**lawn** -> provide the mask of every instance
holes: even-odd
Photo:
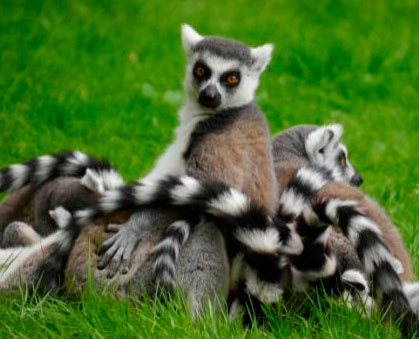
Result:
[[[381,203],[399,228],[412,256],[415,270],[419,274],[418,201],[419,197],[419,2],[415,0],[397,1],[328,0],[312,1],[179,1],[98,1],[67,0],[63,1],[1,0],[0,5],[0,137],[0,167],[39,155],[74,147],[107,158],[118,167],[127,179],[135,179],[148,170],[156,157],[171,140],[177,110],[182,102],[183,57],[179,37],[180,23],[188,22],[203,34],[214,34],[232,37],[253,45],[271,42],[276,46],[272,63],[262,78],[257,98],[268,119],[273,133],[299,123],[343,122],[351,160],[366,179],[362,188]],[[26,300],[24,293],[0,297],[0,337],[80,336],[87,337],[127,336],[156,337],[278,337],[396,337],[398,333],[394,326],[383,325],[377,314],[369,320],[333,300],[310,296],[302,307],[269,309],[267,326],[245,330],[238,319],[231,319],[209,308],[198,321],[192,322],[177,302],[167,305],[156,305],[149,300],[142,303],[129,303],[100,295],[91,287],[80,300],[52,297]]]

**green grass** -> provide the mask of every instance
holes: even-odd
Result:
[[[118,166],[127,179],[134,179],[148,170],[157,156],[171,140],[177,112],[182,100],[183,57],[179,40],[179,24],[187,21],[203,34],[216,34],[236,38],[255,45],[270,41],[276,45],[273,61],[263,77],[257,100],[267,115],[273,133],[299,123],[342,122],[346,129],[345,140],[349,146],[352,161],[365,178],[364,189],[381,203],[398,226],[413,258],[416,274],[419,270],[418,204],[419,180],[419,4],[416,0],[396,1],[329,0],[311,1],[152,1],[87,1],[77,0],[55,1],[14,1],[2,0],[0,8],[0,166],[63,149],[79,148],[96,155],[105,156]],[[28,300],[18,295],[0,297],[0,336],[32,337],[66,335],[95,337],[110,336],[244,337],[287,336],[296,337],[393,337],[398,334],[394,327],[383,325],[379,318],[367,319],[331,300],[309,301],[306,311],[275,309],[268,310],[269,320],[265,328],[243,329],[237,319],[232,320],[208,310],[195,324],[175,303],[165,307],[149,302],[132,304],[99,295],[90,289],[84,297],[77,301],[50,297],[40,300]]]

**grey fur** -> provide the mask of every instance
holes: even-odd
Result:
[[[221,57],[225,59],[234,59],[240,61],[248,66],[252,65],[253,61],[250,48],[246,45],[240,42],[235,40],[212,36],[207,36],[199,42],[194,46],[193,51],[196,52],[207,51],[217,56]]]
[[[308,135],[319,127],[315,125],[299,125],[282,131],[274,136],[272,146],[272,151],[273,155],[274,163],[278,163],[282,161],[287,161],[292,162],[299,165],[305,165],[309,163],[309,159],[305,147],[305,143]]]

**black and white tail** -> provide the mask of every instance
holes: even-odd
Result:
[[[122,179],[116,170],[105,160],[100,160],[76,150],[47,155],[44,155],[33,159],[25,163],[11,165],[0,170],[0,191],[10,190],[11,191],[16,190],[28,184],[40,185],[55,178],[65,176],[78,177],[82,177],[86,174],[86,170],[90,168],[91,174],[101,177],[104,185],[108,188],[116,188],[122,185]]]
[[[89,208],[75,212],[67,224],[65,230],[69,232],[68,240],[49,257],[42,268],[42,280],[46,287],[54,287],[54,281],[62,270],[68,257],[69,252],[81,228],[99,217],[104,216],[122,209],[149,206],[177,206],[188,215],[201,215],[210,220],[216,221],[216,225],[233,237],[240,247],[240,251],[244,254],[244,260],[247,265],[246,271],[252,280],[248,286],[255,295],[257,291],[256,281],[271,279],[273,288],[277,288],[274,273],[279,253],[295,254],[302,252],[302,242],[296,233],[289,229],[287,225],[269,217],[265,210],[252,203],[251,199],[239,191],[218,182],[201,181],[189,176],[174,177],[170,176],[157,181],[140,181],[113,191],[106,192],[99,196],[96,204]],[[266,287],[263,292],[266,296]]]
[[[313,195],[326,183],[332,179],[332,175],[331,171],[323,167],[309,165],[300,169],[293,180],[289,184],[281,198],[280,206],[277,217],[290,223],[294,221],[296,216],[300,214],[306,203],[313,197],[306,192],[313,192]],[[175,266],[180,247],[184,244],[191,233],[194,225],[184,220],[178,223],[174,229],[172,224],[167,231],[163,233],[161,240],[156,247],[155,268],[154,272],[156,281],[165,285],[169,288],[173,287],[175,283]],[[296,243],[291,241],[283,246],[281,253],[290,253],[294,252],[292,248],[286,247],[289,245],[293,246]],[[304,196],[299,190],[303,185],[310,186],[310,190],[304,189]],[[290,206],[293,211],[288,211]]]
[[[393,314],[397,317],[407,314],[406,321],[402,323],[406,330],[413,324],[410,322],[418,322],[414,315],[404,292],[402,284],[396,271],[399,264],[395,259],[384,242],[379,227],[364,212],[356,201],[332,198],[334,199],[328,199],[314,206],[313,210],[320,221],[340,227],[344,234],[351,242],[354,246],[366,272],[371,277],[373,284],[373,290],[378,300],[382,305],[391,309]]]
[[[173,291],[175,287],[175,266],[181,248],[186,242],[193,230],[195,224],[187,220],[178,220],[170,225],[162,234],[162,240],[154,247],[153,252],[155,256],[153,270],[154,278],[158,286],[162,286],[166,287],[171,291]]]

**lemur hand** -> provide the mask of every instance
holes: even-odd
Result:
[[[108,272],[107,273],[108,278],[112,278],[118,271],[121,266],[122,268],[122,273],[126,274],[130,267],[130,259],[132,253],[141,239],[142,229],[142,220],[139,216],[140,212],[132,215],[130,219],[126,223],[120,224],[109,224],[106,228],[106,232],[116,232],[113,236],[106,240],[102,245],[99,251],[102,257],[97,266],[99,270],[107,268]]]

